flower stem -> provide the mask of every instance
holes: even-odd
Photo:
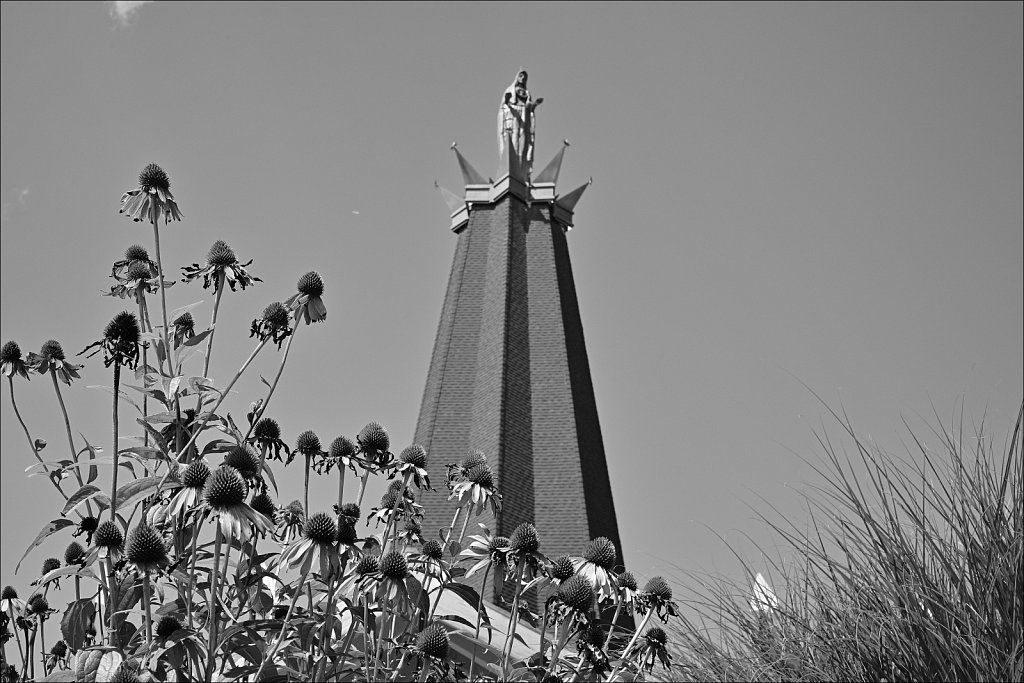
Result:
[[[454,515],[448,531],[444,538],[445,546],[450,542],[451,538],[455,525],[463,510],[463,507],[460,506],[456,511],[455,515]]]
[[[64,420],[69,446],[73,462],[78,463],[78,458],[74,446],[69,417],[61,393],[56,375],[56,370],[51,364],[50,373],[54,388],[58,398]],[[85,485],[81,475],[80,469],[76,467],[74,471],[80,486]],[[88,511],[90,516],[92,516],[91,501],[86,501]]]
[[[7,612],[10,624],[14,631],[17,643],[18,651],[22,663],[22,667],[24,670],[25,662],[25,653],[22,648],[20,636],[19,632],[19,628],[15,619],[13,608],[13,605],[9,605]]]
[[[310,514],[309,509],[308,497],[311,461],[312,457],[310,454],[305,454],[304,479],[304,491],[303,508],[306,514],[307,520]]]
[[[555,632],[556,642],[549,665],[548,674],[554,674],[559,660],[560,654],[569,636],[571,630],[569,624],[563,624],[560,636],[558,630],[559,625],[556,621]],[[609,681],[614,679],[610,676]]]
[[[196,519],[193,530],[191,544],[191,549],[189,563],[189,595],[186,604],[189,628],[193,628],[193,597],[196,583],[195,576],[196,555],[197,549],[197,542],[200,530],[200,520]]]
[[[169,327],[167,317],[166,296],[162,266],[162,260],[160,246],[158,222],[158,214],[155,202],[152,206],[151,220],[153,225],[158,277],[159,281],[158,286],[161,296],[161,307],[163,327],[162,333],[163,335],[164,347],[169,376],[174,376],[174,369],[171,360],[171,347],[169,341]]]
[[[619,671],[625,663],[629,652],[653,614],[654,610],[650,609],[644,616],[640,624],[635,631],[631,639],[623,651],[619,662],[609,678],[609,680],[614,680]]]
[[[607,650],[609,646],[621,612],[622,604],[622,599],[621,590],[616,590],[616,608],[611,622],[609,626],[609,631],[608,633],[602,649]]]
[[[278,651],[299,596],[303,592],[302,587],[305,583],[309,573],[309,569],[307,566],[306,571],[302,572],[291,600],[288,611],[282,623],[281,629],[270,651],[264,658],[262,663],[253,680],[260,680],[260,675],[267,663],[272,661]]]
[[[248,439],[259,420],[265,414],[279,381],[288,358],[291,346],[298,332],[299,326],[296,325],[286,344],[284,353],[278,371],[266,397],[257,415],[255,415],[243,440]]]
[[[365,469],[361,477],[359,493],[357,497],[357,506],[361,507],[364,494],[370,471],[369,469]]]
[[[10,386],[10,393],[12,405],[16,416],[24,431],[34,455],[39,462],[44,465],[44,472],[49,472],[49,469],[39,454],[31,435],[21,416],[15,401],[13,379],[13,374],[8,377]],[[68,501],[68,496],[63,491],[60,485],[60,482],[48,477],[63,497]]]
[[[381,551],[382,555],[387,549],[387,545],[392,527],[394,527],[394,549],[397,549],[397,528],[398,508],[404,501],[405,491],[412,472],[408,472],[404,475],[402,488],[398,490],[395,501],[393,505],[384,536],[381,543]]]
[[[148,571],[143,571],[143,595],[145,615],[146,641],[148,649],[152,649],[152,629],[151,596],[150,577]]]
[[[463,525],[457,542],[461,545],[471,516],[469,511],[467,509],[467,513],[463,523]]]
[[[363,610],[364,616],[363,620],[364,630],[364,645],[363,649],[364,653],[364,661],[365,677],[368,682],[370,678],[369,654],[371,645],[370,640],[369,611],[368,604],[364,597],[363,602]]]
[[[45,672],[46,649],[45,644],[44,616],[42,613],[38,617],[40,641],[41,664]]]
[[[143,331],[151,331],[145,304],[144,293],[144,288],[139,288],[137,298],[139,309],[139,318]],[[146,378],[148,375],[148,343],[142,343],[143,389],[149,389],[146,385]],[[143,397],[142,412],[144,418],[148,416],[148,394],[143,391]],[[149,431],[144,429],[143,434],[145,447],[149,447]]]
[[[207,378],[212,354],[212,348],[215,332],[215,327],[217,320],[219,308],[224,289],[225,279],[225,275],[223,271],[218,271],[215,287],[217,293],[214,304],[210,326],[210,333],[208,337],[207,352],[206,357],[204,361],[203,376]],[[197,413],[201,406],[197,406]]]
[[[214,559],[211,568],[211,580],[210,597],[207,604],[209,627],[208,654],[206,671],[207,679],[212,681],[217,647],[216,643],[218,622],[217,605],[216,599],[221,548],[221,533],[219,519],[215,527],[215,540]]]
[[[511,652],[514,641],[515,630],[517,625],[519,608],[519,600],[521,596],[523,583],[523,576],[525,569],[526,558],[524,554],[519,561],[516,572],[516,583],[506,642],[503,648],[502,669],[505,678],[507,679],[509,674],[509,661],[511,657]]]
[[[477,642],[479,638],[481,626],[483,609],[483,596],[486,591],[486,586],[488,577],[491,567],[491,563],[489,562],[486,566],[478,602],[477,611],[476,625],[474,637],[474,644],[472,656],[470,660],[470,667],[468,677],[470,681],[474,680],[473,676],[477,654]]]
[[[338,506],[340,510],[343,503],[343,497],[345,485],[346,473],[346,468],[343,462],[339,460],[339,475],[338,498]],[[340,511],[339,513],[339,524],[340,522]]]
[[[112,521],[116,519],[117,499],[117,484],[119,465],[119,414],[118,407],[120,375],[121,365],[115,361],[113,373],[113,398],[112,419],[113,441],[113,468],[110,499],[111,517]]]

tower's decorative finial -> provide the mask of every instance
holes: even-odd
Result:
[[[535,135],[535,110],[543,101],[543,97],[533,100],[527,87],[528,73],[520,68],[513,83],[504,91],[497,118],[497,134],[500,154],[504,154],[507,135],[511,140],[511,145],[520,158],[527,167],[532,167]]]

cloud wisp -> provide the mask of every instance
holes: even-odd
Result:
[[[110,15],[119,25],[123,27],[128,25],[131,20],[143,5],[150,4],[154,0],[120,0],[107,3]]]

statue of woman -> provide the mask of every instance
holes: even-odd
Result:
[[[527,86],[528,73],[520,69],[514,82],[504,91],[498,114],[498,131],[499,153],[504,153],[506,136],[510,136],[513,147],[525,162],[532,165],[535,134],[535,109],[543,102],[543,98],[532,99]]]

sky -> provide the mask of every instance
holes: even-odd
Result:
[[[316,269],[326,282],[327,322],[301,329],[271,408],[288,441],[310,428],[326,442],[376,419],[389,429],[396,452],[412,440],[455,243],[436,183],[460,190],[452,142],[486,175],[498,164],[495,119],[499,98],[520,67],[529,69],[531,94],[546,99],[537,114],[537,164],[543,164],[570,140],[559,185],[564,192],[594,178],[576,209],[569,245],[627,567],[642,576],[707,571],[737,574],[738,554],[755,569],[775,546],[757,512],[803,520],[802,494],[820,481],[811,466],[822,458],[814,431],[841,432],[826,407],[845,411],[863,436],[900,453],[908,440],[904,419],[932,443],[928,426],[963,413],[968,426],[982,421],[1001,444],[1022,401],[1024,329],[1022,3],[711,4],[408,4],[30,3],[0,3],[0,195],[2,218],[0,337],[33,352],[53,337],[72,355],[96,339],[125,302],[107,297],[110,267],[133,242],[153,248],[153,230],[118,215],[119,198],[150,161],[164,167],[185,220],[160,230],[167,275],[204,258],[213,240],[224,239],[264,282],[223,298],[210,375],[225,383],[250,352],[249,323],[269,302],[289,297],[302,273]],[[0,393],[0,582],[25,589],[45,557],[63,554],[67,533],[36,550],[15,577],[14,566],[40,527],[55,516],[60,499],[43,478],[24,475],[34,461],[14,416],[7,381]],[[64,390],[73,430],[110,453],[110,396],[88,385],[110,385],[111,374],[97,357],[86,360],[81,380]],[[48,440],[45,457],[68,457],[63,422],[49,380],[15,381],[15,397],[33,435]],[[281,356],[267,348],[239,383],[228,408],[239,421]],[[204,328],[212,307],[211,290],[179,283],[167,292],[169,309],[203,300],[194,313]],[[282,504],[301,496],[301,469],[279,473]],[[330,505],[334,480],[314,482],[311,498]],[[460,455],[430,454],[434,468]]]

